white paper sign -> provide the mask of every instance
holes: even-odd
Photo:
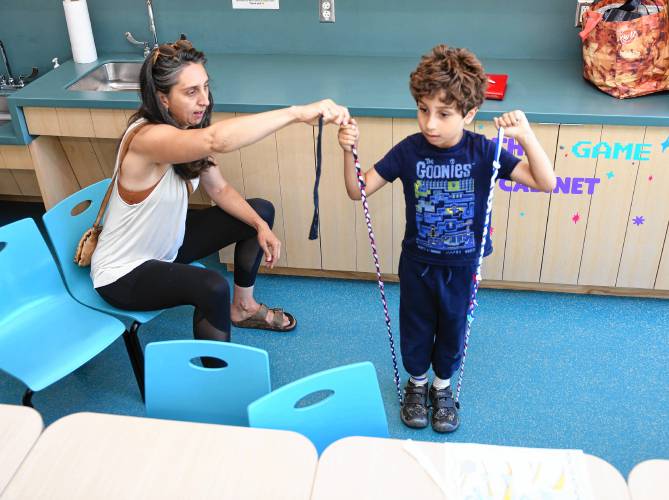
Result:
[[[270,9],[279,10],[279,0],[232,0],[232,9]]]
[[[427,476],[434,481],[448,499],[480,499],[487,500],[500,499],[519,500],[530,499],[553,500],[594,500],[584,455],[581,450],[567,450],[511,447],[460,443],[448,443],[448,447],[444,447],[444,457],[443,466],[441,470],[424,455],[416,443],[410,440],[404,443],[404,450],[412,456],[425,471]]]

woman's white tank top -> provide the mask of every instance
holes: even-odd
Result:
[[[171,262],[175,259],[184,239],[189,193],[185,182],[170,166],[146,199],[139,203],[131,205],[125,202],[118,193],[118,175],[112,190],[99,240],[91,260],[91,276],[95,288],[111,284],[145,262],[152,259]],[[142,124],[146,120],[140,119],[127,128],[123,140],[133,128]],[[199,178],[191,179],[193,190],[197,189]],[[119,168],[119,156],[122,148],[118,148],[115,169]]]

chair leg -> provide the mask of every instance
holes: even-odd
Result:
[[[144,383],[144,357],[142,348],[137,333],[141,323],[135,322],[131,325],[130,329],[124,332],[123,336],[126,348],[133,370],[142,400],[143,402],[145,398]]]
[[[32,397],[34,393],[32,390],[28,389],[27,388],[22,398],[22,402],[23,406],[34,408],[32,401]]]

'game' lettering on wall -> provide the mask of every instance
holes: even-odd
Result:
[[[577,141],[571,148],[571,152],[578,158],[601,158],[617,160],[620,159],[640,161],[649,161],[653,145],[648,143],[622,143],[616,142],[610,143],[605,141],[594,143],[590,141]],[[522,146],[513,138],[504,137],[503,144],[509,153],[521,158],[525,154]],[[493,138],[493,143],[497,138]]]
[[[599,142],[594,144],[590,141],[578,141],[572,146],[571,150],[574,155],[579,158],[591,158],[620,159],[623,154],[625,160],[646,161],[650,159],[652,144],[644,143],[630,143],[624,144],[617,142],[612,143],[604,142]]]

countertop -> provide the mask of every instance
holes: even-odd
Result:
[[[208,57],[207,69],[211,79],[210,86],[215,102],[214,110],[224,112],[257,112],[328,98],[348,107],[353,116],[402,117],[415,117],[415,106],[408,88],[409,73],[415,68],[419,58],[397,57],[384,57],[233,54],[215,54]],[[669,126],[669,101],[667,92],[626,100],[619,100],[602,93],[583,79],[581,61],[551,60],[483,59],[483,63],[488,73],[508,73],[510,78],[504,101],[485,100],[476,118],[486,120],[512,109],[522,109],[534,123],[596,124],[652,126]],[[10,109],[33,106],[43,107],[136,108],[139,102],[137,92],[108,92],[70,91],[65,88],[101,64],[111,61],[140,61],[141,54],[102,54],[95,63],[77,64],[69,60],[9,97]],[[14,126],[13,142],[5,125],[0,130],[0,143],[25,143],[31,140],[26,131],[20,135]]]

